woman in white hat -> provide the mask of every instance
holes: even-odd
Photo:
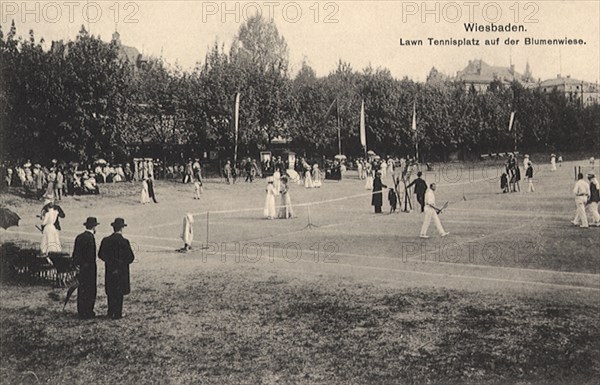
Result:
[[[276,216],[275,201],[275,197],[277,194],[274,185],[274,179],[272,176],[267,178],[266,198],[264,210],[264,217],[268,219],[274,219]]]
[[[305,160],[303,165],[305,170],[304,187],[307,188],[315,188],[311,174],[311,167]]]
[[[312,174],[313,178],[313,184],[315,188],[320,188],[322,185],[321,177],[319,167],[317,163],[316,162],[313,166]]]
[[[284,176],[281,179],[281,205],[279,209],[279,219],[289,219],[294,217],[294,214],[292,206],[290,193],[289,191],[288,178]]]

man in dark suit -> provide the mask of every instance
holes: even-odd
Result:
[[[422,178],[422,173],[420,170],[417,174],[417,178],[410,183],[406,188],[411,188],[414,184],[414,192],[417,198],[417,200],[421,206],[421,212],[425,211],[424,210],[425,204],[425,194],[428,187],[426,183]]]
[[[382,191],[383,188],[387,188],[387,186],[382,183],[381,178],[381,172],[377,171],[373,183],[372,206],[374,206],[374,213],[380,213],[382,212],[381,208],[383,204],[383,200]]]
[[[95,229],[99,224],[95,217],[89,217],[84,224],[86,231],[80,234],[76,237],[72,256],[74,264],[79,268],[78,279],[79,285],[77,289],[78,291],[77,304],[78,314],[81,319],[89,319],[95,317],[94,308],[97,291],[97,275],[96,256]]]
[[[105,276],[105,286],[108,302],[108,317],[112,319],[118,319],[122,318],[122,308],[124,295],[130,294],[130,281],[129,266],[134,260],[134,255],[129,241],[123,237],[122,232],[123,228],[127,226],[123,218],[116,218],[111,225],[113,227],[114,233],[102,240],[98,254],[99,258],[105,262],[106,269]]]

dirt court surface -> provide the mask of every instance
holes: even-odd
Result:
[[[436,201],[450,206],[439,218],[451,236],[441,239],[432,224],[427,240],[417,238],[423,217],[419,212],[373,215],[369,193],[352,172],[341,182],[326,181],[319,190],[292,184],[291,195],[297,219],[263,220],[265,180],[228,185],[218,180],[207,181],[201,200],[193,200],[193,186],[156,181],[158,204],[140,205],[138,184],[101,185],[101,196],[68,197],[60,203],[68,216],[61,221],[63,249],[69,251],[87,216],[98,216],[97,243],[110,233],[110,222],[119,215],[129,224],[124,233],[134,244],[136,259],[131,269],[133,293],[125,298],[125,318],[116,322],[105,319],[106,303],[103,287],[103,265],[99,262],[97,320],[78,321],[73,300],[62,312],[65,290],[47,285],[3,284],[0,290],[1,379],[3,383],[282,383],[507,384],[596,383],[600,372],[600,281],[599,270],[600,228],[581,229],[570,224],[576,210],[572,194],[574,164],[588,172],[588,164],[567,162],[554,173],[545,165],[536,166],[535,193],[500,194],[495,166],[478,164],[437,166],[435,172],[424,173],[427,182],[437,181]],[[10,195],[0,195],[0,202],[21,214],[20,227],[0,231],[0,242],[37,243],[42,237],[35,227],[41,204]],[[176,252],[184,214],[194,213],[195,249],[185,254]]]

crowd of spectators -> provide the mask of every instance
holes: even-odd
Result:
[[[61,200],[63,196],[74,195],[99,194],[99,184],[133,181],[133,173],[129,164],[125,164],[124,168],[121,164],[110,164],[104,161],[100,161],[93,164],[85,164],[60,162],[54,159],[46,164],[37,163],[33,164],[30,160],[22,163],[0,165],[0,175],[2,191],[8,188],[22,188],[26,195],[30,197]]]

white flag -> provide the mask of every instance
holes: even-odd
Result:
[[[513,112],[515,111],[511,112],[509,124],[508,130],[509,132],[513,129],[512,128],[514,122],[515,112]]]
[[[412,130],[415,131],[417,130],[416,115],[416,103],[414,103],[413,106],[412,127]]]
[[[360,122],[360,141],[362,146],[366,148],[367,144],[366,139],[366,134],[365,117],[364,100],[363,100],[361,105]]]
[[[236,95],[235,102],[234,114],[235,136],[235,142],[234,161],[234,165],[236,161],[237,163],[237,155],[238,141],[239,119],[239,110],[240,98],[240,94],[239,91]]]

